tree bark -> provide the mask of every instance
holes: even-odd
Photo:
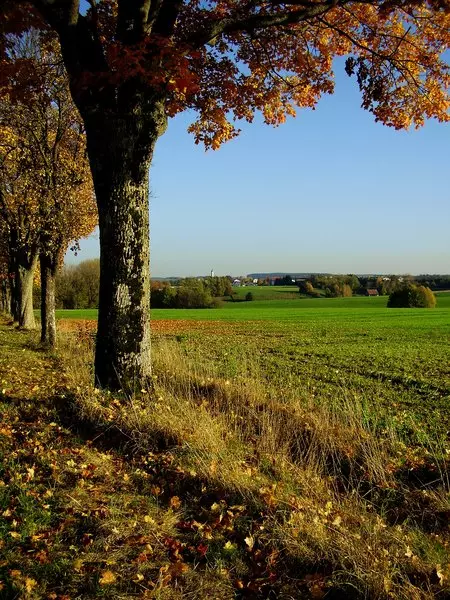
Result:
[[[53,348],[56,344],[56,329],[55,306],[55,282],[58,260],[46,253],[41,253],[39,257],[40,264],[41,284],[41,306],[40,310],[41,314],[41,343]]]
[[[96,385],[113,390],[122,389],[129,391],[142,388],[151,374],[150,351],[150,323],[149,218],[149,169],[156,141],[166,128],[166,118],[162,103],[155,102],[143,111],[140,107],[136,110],[84,114],[88,150],[99,212],[100,248],[100,284],[98,326],[95,361],[95,373]]]
[[[15,286],[17,295],[18,321],[19,327],[25,329],[35,329],[35,321],[33,309],[33,283],[35,270],[37,263],[37,254],[29,260],[19,260],[17,267],[15,279]]]

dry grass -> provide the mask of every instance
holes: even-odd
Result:
[[[230,530],[231,549],[237,548],[233,569],[240,588],[243,554],[249,571],[249,553],[263,552],[266,567],[277,573],[272,587],[278,598],[298,597],[301,589],[305,597],[426,599],[450,597],[449,530],[444,517],[450,513],[447,465],[429,439],[422,447],[409,449],[393,423],[386,423],[363,398],[352,397],[343,386],[341,394],[331,404],[318,403],[308,391],[313,386],[305,385],[305,391],[280,390],[267,383],[255,364],[244,365],[246,374],[231,381],[218,378],[212,362],[186,357],[175,343],[160,342],[154,350],[154,378],[152,391],[141,390],[132,397],[100,393],[91,386],[89,351],[80,351],[80,336],[64,340],[60,345],[67,371],[74,409],[80,420],[96,425],[103,436],[113,431],[136,456],[170,454],[170,471],[189,477],[204,490],[220,490],[224,497],[247,506],[250,521],[239,538]],[[423,461],[431,457],[439,467],[432,489],[417,489],[404,480],[402,468],[406,453],[411,460]],[[208,564],[219,568],[223,557],[209,551]],[[188,505],[193,498],[186,493],[185,512],[191,514],[196,510]],[[202,538],[202,528],[196,528],[196,541],[210,541],[211,537]],[[257,528],[251,521],[257,518]]]

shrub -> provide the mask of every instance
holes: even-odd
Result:
[[[152,285],[151,292],[151,298],[150,302],[152,308],[172,308],[175,303],[176,294],[176,290],[167,285],[160,287],[155,286],[157,285]]]
[[[179,287],[173,287],[164,282],[156,282],[152,283],[151,296],[151,308],[208,308],[217,306],[218,302],[212,298],[211,294],[204,281],[192,278],[183,279]]]
[[[387,307],[394,308],[434,308],[436,304],[436,298],[432,291],[428,287],[422,286],[418,286],[411,284],[407,284],[391,293],[389,297]]]
[[[253,298],[253,294],[252,292],[248,292],[245,297],[245,300],[248,301],[253,301],[254,297]]]
[[[178,308],[208,308],[212,306],[212,299],[211,294],[200,286],[198,288],[186,286],[180,286],[176,293],[175,306]]]

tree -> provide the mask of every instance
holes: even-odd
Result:
[[[352,293],[356,293],[360,288],[361,284],[357,276],[353,274],[349,274],[344,278],[344,282],[348,285],[349,285],[352,291]]]
[[[210,308],[213,304],[213,299],[207,285],[201,280],[193,278],[187,278],[182,280],[182,281],[176,292],[175,301],[175,307],[180,308]]]
[[[11,312],[14,319],[22,328],[33,329],[35,325],[32,294],[34,273],[37,264],[39,247],[39,227],[38,223],[39,207],[37,191],[33,185],[30,176],[33,166],[27,148],[28,135],[24,137],[15,129],[15,123],[24,122],[20,111],[13,111],[9,103],[2,102],[0,108],[0,215],[2,219],[1,233],[3,245],[7,249],[8,261],[7,271],[10,275],[11,293]]]
[[[131,380],[146,378],[150,370],[148,198],[149,168],[156,142],[166,129],[168,118],[185,109],[194,109],[199,116],[190,128],[196,141],[214,149],[238,134],[234,119],[252,121],[255,111],[261,111],[267,124],[279,125],[299,107],[313,107],[322,94],[333,92],[332,57],[347,54],[346,71],[356,78],[362,93],[362,105],[383,123],[398,128],[421,125],[428,116],[448,120],[448,68],[440,57],[448,46],[449,17],[447,0],[391,0],[383,2],[375,0],[211,0],[90,0],[90,11],[81,15],[79,0],[35,0],[9,3],[9,8],[15,12],[9,23],[17,29],[18,9],[33,6],[46,23],[58,33],[72,94],[85,123],[89,156],[99,211],[101,258],[101,276],[98,333],[96,351],[96,377],[102,386],[117,388]],[[9,0],[2,0],[6,11]]]
[[[99,284],[100,275],[99,268],[99,259],[88,259],[76,265],[68,265],[63,267],[56,277],[56,304],[57,308],[72,309],[98,308]]]
[[[62,61],[53,35],[32,29],[18,38],[9,40],[8,54],[10,64],[16,66],[16,75],[3,90],[1,117],[3,132],[0,142],[8,151],[2,173],[7,179],[6,164],[15,183],[15,190],[9,185],[9,206],[3,203],[4,212],[10,216],[10,237],[15,227],[18,240],[25,234],[31,236],[33,244],[27,255],[27,280],[28,286],[32,286],[34,268],[39,254],[41,285],[41,342],[54,346],[56,334],[55,307],[55,276],[68,245],[89,234],[96,225],[97,216],[86,150],[85,137],[80,117],[71,99]],[[30,291],[27,287],[26,300],[31,325],[34,320]],[[17,215],[15,224],[11,224],[11,216],[15,211]],[[25,79],[22,71],[24,63],[26,67]],[[19,284],[25,279],[18,276]],[[31,66],[34,74],[28,74]],[[24,292],[19,288],[18,295]],[[25,246],[18,244],[19,249]]]
[[[436,298],[432,291],[428,287],[415,285],[411,283],[407,283],[390,294],[387,305],[388,308],[434,308],[436,304]]]
[[[232,288],[231,281],[226,277],[221,277],[213,276],[211,277],[206,277],[203,281],[206,288],[208,290],[212,297],[220,297],[229,296],[232,292]]]
[[[8,248],[4,234],[2,230],[4,229],[4,223],[0,225],[0,312],[5,313],[11,313],[11,293],[10,280],[11,274],[9,273]]]

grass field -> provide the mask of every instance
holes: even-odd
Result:
[[[438,293],[438,304],[436,309],[386,309],[387,297],[362,297],[327,299],[283,298],[292,288],[252,288],[259,299],[249,302],[230,302],[217,309],[154,309],[151,314],[155,339],[174,339],[192,363],[210,361],[218,375],[227,378],[247,374],[249,370],[258,371],[256,376],[276,383],[280,390],[294,386],[324,402],[338,394],[353,395],[388,412],[391,416],[407,410],[410,418],[417,414],[428,425],[442,429],[450,426],[450,293]],[[57,311],[60,319],[96,319],[96,311]],[[248,288],[240,288],[237,292],[244,296]]]
[[[344,316],[352,313],[340,312],[344,309],[352,310],[363,309],[366,315],[375,311],[377,318],[390,317],[394,315],[404,315],[421,314],[423,319],[423,312],[412,309],[404,310],[392,309],[386,310],[387,297],[381,297],[323,298],[316,299],[301,297],[296,293],[290,292],[292,288],[262,287],[256,288],[237,288],[237,298],[241,299],[245,297],[246,290],[251,290],[255,299],[250,302],[226,302],[218,308],[210,309],[152,309],[151,318],[155,320],[162,319],[221,320],[250,320],[261,319],[278,320],[295,319],[300,317],[313,319],[331,316]],[[97,318],[97,309],[76,309],[74,310],[57,310],[57,319],[83,319],[92,320]],[[444,317],[450,309],[450,293],[442,292],[436,294],[438,301],[434,318]],[[363,313],[358,313],[359,317],[364,317]]]
[[[96,311],[58,311],[61,334],[58,355],[44,354],[31,336],[0,323],[0,402],[3,418],[0,427],[0,543],[7,560],[0,563],[0,588],[7,598],[112,598],[147,597],[159,600],[272,598],[318,600],[443,600],[450,597],[450,294],[439,294],[437,309],[386,309],[386,298],[310,299],[289,296],[290,290],[256,289],[254,302],[231,302],[212,310],[152,310],[152,384],[133,393],[112,395],[92,388],[92,356]]]

